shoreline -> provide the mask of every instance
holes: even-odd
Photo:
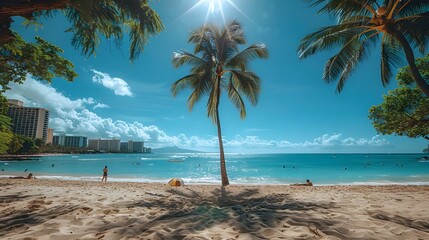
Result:
[[[36,179],[29,180],[0,178],[0,184],[3,196],[0,200],[0,238],[9,239],[184,239],[348,239],[429,239],[429,210],[426,205],[429,194],[429,186],[405,186],[399,185],[377,186],[316,186],[312,187],[281,185],[232,185],[225,187],[217,185],[187,185],[183,187],[173,187],[158,183],[71,181]]]
[[[325,186],[359,186],[429,186],[429,181],[408,181],[404,182],[382,181],[361,181],[357,182],[324,183],[313,182],[314,186],[324,187]],[[56,175],[37,175],[32,172],[35,178],[40,180],[55,181],[97,182],[101,181],[102,175],[88,175],[84,176],[80,175],[66,175],[62,176]],[[171,179],[149,179],[142,177],[114,177],[108,176],[108,182],[117,183],[131,183],[154,184],[166,184]],[[231,185],[236,186],[291,186],[294,184],[301,184],[303,183],[289,182],[256,182],[258,181],[250,182],[235,182],[230,180]],[[205,185],[221,186],[221,181],[200,181],[193,179],[185,178],[181,178],[184,182],[186,186]],[[8,175],[4,172],[0,172],[0,179],[8,179],[11,177],[15,177],[19,176],[24,177],[28,175],[31,171],[26,172],[8,172]]]
[[[33,158],[37,158],[49,156],[59,156],[68,155],[70,154],[60,153],[42,153],[38,154],[30,154],[8,155],[0,155],[0,162],[3,161],[15,161],[28,160],[32,160]]]

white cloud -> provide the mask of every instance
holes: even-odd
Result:
[[[91,138],[110,138],[115,137],[124,140],[143,140],[147,142],[147,146],[154,148],[176,145],[183,148],[207,151],[218,151],[218,141],[217,136],[189,136],[182,134],[172,137],[154,125],[147,126],[139,122],[129,122],[107,118],[103,118],[90,110],[91,106],[94,109],[107,105],[96,102],[92,97],[72,100],[49,85],[40,82],[28,77],[23,85],[11,84],[12,90],[5,93],[6,97],[22,100],[26,106],[37,106],[47,108],[50,112],[50,120],[49,125],[56,132],[64,132],[69,134],[82,135]],[[257,136],[242,136],[238,135],[233,138],[223,138],[226,151],[256,152],[331,152],[364,151],[382,149],[391,144],[385,139],[378,135],[368,138],[343,137],[342,134],[325,134],[311,140],[300,142],[294,142],[286,139],[278,140],[263,139]]]
[[[120,78],[114,77],[112,78],[109,74],[97,71],[93,69],[91,71],[95,73],[95,74],[92,79],[93,82],[101,84],[105,87],[114,91],[115,94],[121,96],[133,96],[133,94],[127,82],[124,80]]]
[[[99,103],[97,103],[93,108],[93,109],[102,108],[109,108],[109,106],[105,104]]]

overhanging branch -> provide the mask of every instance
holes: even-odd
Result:
[[[19,16],[23,17],[27,19],[33,19],[33,13],[36,12],[46,10],[63,9],[70,5],[70,0],[34,0],[30,1],[26,0],[0,0],[0,43],[1,45],[10,41],[14,39],[12,31],[10,29],[12,21],[13,23],[12,17]]]

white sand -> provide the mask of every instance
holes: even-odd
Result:
[[[429,186],[329,186],[323,187],[271,186],[229,186],[223,189],[219,186],[209,185],[191,185],[183,187],[170,187],[162,184],[95,182],[7,179],[2,178],[0,182],[0,239],[146,239],[429,239]]]

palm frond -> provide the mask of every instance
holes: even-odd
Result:
[[[413,16],[421,14],[429,11],[429,0],[421,0],[417,1],[413,0],[403,0],[398,3],[397,11],[393,14],[396,14],[394,15],[400,18],[409,16]]]
[[[411,17],[407,17],[396,20],[395,27],[405,36],[407,40],[413,48],[418,48],[423,55],[426,51],[426,48],[428,44],[429,38],[429,13],[423,15],[418,15]]]
[[[251,72],[243,72],[235,70],[231,70],[232,77],[231,78],[231,82],[234,86],[235,89],[239,92],[245,95],[252,105],[256,105],[258,100],[258,98],[260,91],[260,78],[255,74]]]
[[[243,120],[246,116],[246,111],[244,102],[240,94],[233,84],[232,77],[234,75],[231,75],[230,80],[228,84],[228,96],[231,101],[240,112],[240,116]]]
[[[192,87],[193,91],[191,95],[189,96],[187,102],[189,111],[190,110],[191,111],[196,103],[200,100],[202,96],[206,95],[209,90],[212,89],[211,78],[208,82],[207,80],[209,79],[200,79],[200,76],[197,77],[199,78],[192,82]]]
[[[351,60],[347,62],[346,63],[340,76],[338,82],[336,90],[339,94],[343,90],[345,83],[348,79],[354,69],[354,68],[360,57],[360,55],[362,51],[361,50],[357,52],[355,57]]]
[[[154,35],[163,30],[164,27],[160,18],[152,8],[147,4],[147,0],[112,0],[100,1],[76,0],[71,2],[72,5],[64,10],[66,16],[72,23],[72,27],[67,30],[73,33],[72,45],[76,48],[82,48],[82,53],[86,55],[95,54],[95,50],[99,43],[101,36],[108,38],[115,38],[116,44],[120,44],[123,36],[123,32],[128,30],[131,43],[130,52],[130,60],[134,61],[144,49],[144,47],[147,43],[148,37]]]
[[[231,36],[229,32],[228,26],[223,29],[223,31],[219,34],[221,35],[214,37],[216,46],[218,59],[219,62],[225,62],[229,57],[235,50],[237,45],[231,38]]]
[[[214,26],[212,25],[205,25],[192,32],[188,40],[189,43],[193,43],[195,44],[194,49],[194,53],[197,54],[203,52],[207,52],[212,55],[216,55],[215,52],[215,47],[213,43],[213,40],[215,32],[216,31]]]
[[[136,22],[129,22],[128,24],[130,31],[129,37],[131,42],[130,49],[130,60],[132,61],[138,57],[141,51],[143,51],[145,46],[147,42],[147,36],[143,34],[142,33],[140,26],[141,25]]]
[[[203,65],[196,67],[193,68],[192,71],[195,75],[194,81],[191,82],[192,86],[190,87],[193,89],[193,93],[191,95],[188,99],[188,110],[192,110],[195,104],[196,103],[200,100],[202,96],[206,95],[213,87],[214,86],[213,79],[214,76],[212,66],[209,64],[205,64],[207,65]]]
[[[195,74],[190,74],[178,80],[172,84],[171,89],[170,89],[173,96],[175,97],[183,89],[192,87],[193,84],[192,83],[199,77]]]
[[[204,65],[208,63],[207,62],[195,55],[191,53],[184,51],[173,52],[173,59],[172,61],[174,66],[177,68],[185,64],[188,64],[194,66]]]
[[[374,4],[378,1],[376,0],[306,0],[312,3],[311,6],[323,5],[319,11],[319,13],[327,13],[332,15],[336,17],[340,20],[351,16],[360,15],[367,15],[371,14],[376,15]]]
[[[383,86],[386,86],[390,81],[390,80],[393,76],[392,66],[396,68],[403,64],[402,58],[401,55],[402,54],[401,50],[402,50],[398,43],[388,35],[384,35],[382,40],[381,51],[381,78]]]
[[[231,57],[227,63],[226,61],[226,66],[232,68],[239,68],[243,71],[247,70],[246,69],[247,62],[252,59],[261,58],[268,58],[268,51],[264,43],[258,43],[257,44],[253,44],[248,47],[235,55],[235,56]]]
[[[362,32],[368,30],[363,26],[367,25],[363,22],[355,22],[345,23],[337,25],[325,27],[304,37],[300,42],[298,48],[298,52],[299,58],[303,59],[316,53],[334,46],[340,45],[346,43],[351,37],[361,33]]]
[[[76,22],[72,27],[67,30],[69,32],[74,32],[74,34],[72,38],[71,43],[75,48],[79,48],[79,47],[83,48],[81,50],[83,55],[91,55],[95,54],[95,50],[98,46],[101,40],[99,35],[97,32],[97,28],[95,25],[91,25],[84,22]]]
[[[236,20],[232,20],[234,21],[229,22],[226,29],[230,39],[237,44],[240,45],[246,44],[246,40],[244,36],[244,32],[243,32],[241,24]]]
[[[341,92],[343,88],[345,83],[358,63],[364,59],[368,55],[369,47],[373,45],[375,42],[373,35],[378,36],[378,32],[371,35],[366,37],[364,41],[362,41],[350,42],[353,43],[349,46],[354,49],[352,51],[353,53],[347,61],[346,59],[345,65],[344,65],[341,73],[340,74],[338,82],[336,91],[339,93]]]
[[[349,76],[349,75],[353,69],[349,69],[350,66],[356,66],[357,61],[361,59],[361,46],[369,45],[374,43],[377,37],[378,33],[372,30],[368,30],[359,34],[348,36],[351,37],[347,41],[341,48],[339,52],[329,59],[325,65],[323,76],[323,79],[328,82],[332,82],[341,76]]]

